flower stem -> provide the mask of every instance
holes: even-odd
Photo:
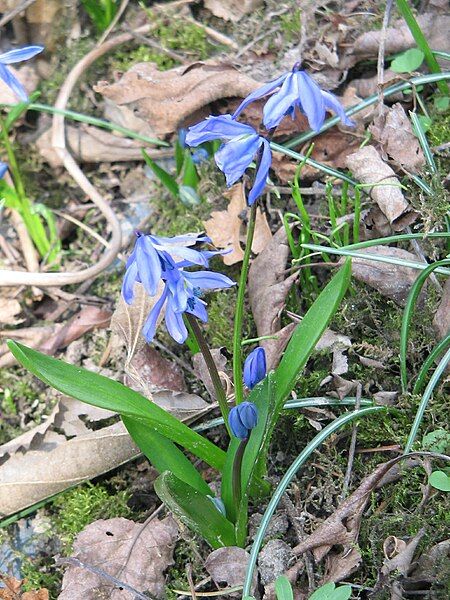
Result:
[[[243,396],[242,361],[242,349],[241,345],[242,339],[242,329],[244,306],[245,292],[249,266],[251,250],[255,227],[256,215],[256,202],[251,207],[250,215],[248,223],[246,244],[238,288],[234,326],[233,347],[233,373],[236,405],[243,401]]]
[[[185,313],[187,320],[196,339],[199,347],[204,359],[215,390],[217,401],[223,417],[225,425],[231,438],[231,433],[229,429],[228,420],[228,416],[229,410],[225,391],[222,385],[218,371],[208,345],[196,318],[192,315],[188,313]]]

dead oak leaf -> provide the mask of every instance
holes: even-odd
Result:
[[[173,550],[178,537],[178,528],[172,517],[168,517],[161,521],[156,518],[148,523],[140,524],[124,518],[117,518],[96,521],[88,525],[77,537],[74,543],[74,558],[88,565],[99,566],[105,573],[142,592],[149,592],[152,597],[161,598],[165,596],[165,579],[164,572],[173,562]],[[70,564],[64,575],[59,600],[72,600],[76,598],[87,600],[97,600],[100,596],[112,600],[131,600],[135,597],[131,592],[117,587],[108,579],[87,569]]]
[[[207,234],[217,248],[232,250],[223,256],[224,264],[231,265],[242,261],[244,254],[241,244],[242,236],[243,223],[247,216],[248,212],[243,184],[240,183],[233,186],[224,194],[230,201],[227,210],[221,211],[212,211],[210,219],[204,222],[205,229]],[[255,254],[259,254],[265,248],[272,238],[271,231],[264,213],[258,207],[256,215],[255,233],[252,245],[252,250]]]

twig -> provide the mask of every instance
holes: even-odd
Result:
[[[23,0],[21,3],[3,16],[0,20],[0,27],[2,27],[12,20],[15,17],[32,5],[37,0]]]
[[[383,87],[384,81],[384,66],[385,48],[386,32],[389,22],[392,8],[393,0],[387,0],[380,34],[379,49],[378,53],[377,70],[378,104],[378,110],[380,117],[382,113],[384,97]]]
[[[109,581],[119,588],[122,588],[132,593],[140,600],[149,600],[149,596],[145,595],[126,583],[112,576],[105,571],[99,568],[84,562],[74,557],[70,557],[66,558],[61,558],[56,561],[57,565],[65,564],[69,564],[73,566],[85,569]]]
[[[356,422],[353,426],[352,431],[349,450],[348,461],[346,473],[344,479],[342,491],[341,496],[341,502],[347,494],[348,489],[350,482],[354,459],[356,446],[357,434],[357,426]],[[361,404],[362,386],[359,382],[356,389],[355,411],[359,411]]]

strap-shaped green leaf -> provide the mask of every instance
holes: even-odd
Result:
[[[185,525],[205,539],[214,549],[226,546],[234,546],[236,543],[233,524],[222,514],[214,504],[211,498],[201,493],[185,482],[179,479],[171,473],[167,471],[158,477],[154,484],[155,490],[159,497],[169,508]]]
[[[80,367],[69,364],[10,340],[8,345],[15,358],[25,367],[40,379],[63,393],[74,397],[89,404],[117,412],[123,416],[132,418],[182,446],[213,467],[221,471],[225,461],[225,453],[214,444],[185,425],[161,408],[140,394],[118,382]]]
[[[165,471],[170,471],[181,480],[186,482],[203,494],[212,494],[209,487],[195,467],[183,453],[172,441],[153,430],[151,430],[145,425],[128,417],[123,416],[122,419],[130,435],[135,443],[156,469],[161,473]]]

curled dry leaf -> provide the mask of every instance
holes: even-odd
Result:
[[[236,97],[243,98],[258,87],[259,83],[238,71],[229,64],[222,64],[212,61],[207,61],[163,71],[159,71],[153,63],[140,63],[133,66],[115,83],[100,82],[93,88],[108,100],[106,117],[112,119],[115,115],[109,111],[112,104],[116,113],[124,107],[127,111],[131,111],[150,128],[150,133],[163,136],[174,132],[191,117],[200,118],[201,112],[212,102],[223,98]],[[204,110],[204,117],[209,114],[209,110]]]
[[[372,146],[365,146],[347,157],[346,164],[357,180],[364,184],[374,184],[372,188],[369,186],[368,190],[372,198],[386,216],[395,231],[402,230],[416,220],[417,214],[409,206],[400,188],[400,183],[391,167],[384,162],[376,149]]]
[[[416,280],[418,275],[417,270],[412,268],[399,265],[360,258],[352,258],[352,273],[353,277],[377,290],[382,295],[392,299],[399,305],[404,306],[411,287]],[[388,257],[410,261],[417,262],[417,256],[403,249],[381,245],[357,251],[363,254],[374,255],[382,257]]]
[[[204,224],[206,232],[216,247],[221,249],[232,250],[223,256],[224,264],[231,265],[243,260],[244,253],[241,244],[243,237],[242,231],[244,222],[248,214],[248,208],[246,202],[244,187],[242,183],[238,183],[225,192],[224,196],[230,199],[227,210],[223,211],[213,211],[210,218]],[[256,254],[260,253],[272,239],[271,231],[264,213],[258,207],[256,215],[255,233],[252,245],[252,251]]]
[[[230,546],[220,548],[213,551],[207,558],[205,562],[205,567],[208,572],[216,584],[225,584],[230,587],[243,585],[250,555],[247,551],[239,547]],[[256,573],[253,580],[253,586],[256,586]]]
[[[388,156],[401,166],[410,171],[417,173],[425,163],[425,159],[417,137],[414,135],[410,121],[405,112],[401,104],[397,103],[389,108],[385,108],[382,114],[377,116],[369,128],[375,139],[380,143],[384,156],[381,157],[386,160]]]
[[[271,241],[256,259],[252,263],[249,271],[248,286],[250,304],[257,329],[258,337],[270,335],[276,335],[277,339],[262,340],[260,344],[266,351],[268,370],[273,369],[279,360],[283,350],[277,342],[279,336],[283,341],[284,347],[290,337],[280,332],[281,324],[281,313],[284,307],[286,298],[293,283],[299,277],[297,272],[285,278],[285,271],[288,258],[290,252],[285,230],[282,226],[273,237]],[[292,333],[293,327],[289,326],[289,333]]]
[[[263,0],[205,0],[204,5],[213,15],[227,21],[237,22],[245,15],[251,13],[263,4]]]
[[[154,598],[163,598],[165,594],[165,571],[173,562],[173,550],[178,537],[178,528],[171,516],[161,520],[156,518],[142,524],[123,518],[94,521],[78,534],[73,546],[74,552],[72,556],[88,566],[99,567],[107,575],[112,576],[142,593],[147,592]],[[58,600],[72,600],[76,599],[97,600],[101,597],[113,600],[133,600],[134,594],[113,584],[110,580],[86,568],[70,564],[63,577],[62,590]]]

